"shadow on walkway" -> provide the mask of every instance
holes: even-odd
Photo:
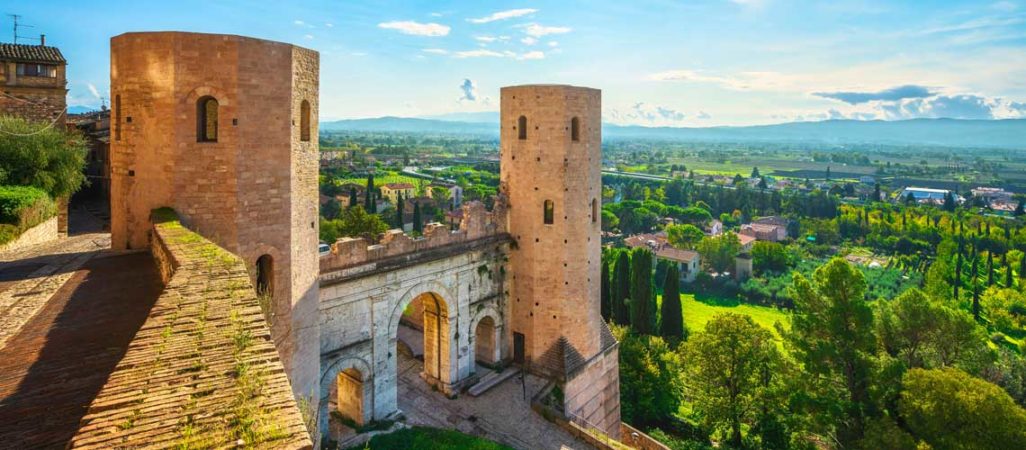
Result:
[[[63,448],[78,429],[79,421],[122,357],[135,334],[145,320],[162,289],[159,273],[151,256],[147,252],[96,257],[86,263],[0,351],[0,383],[0,448]]]

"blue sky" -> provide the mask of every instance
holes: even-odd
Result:
[[[293,43],[321,52],[321,120],[399,115],[425,116],[498,110],[498,89],[505,85],[532,83],[565,83],[602,88],[604,120],[616,123],[665,126],[746,125],[833,118],[898,119],[917,117],[1026,118],[1026,0],[978,1],[907,1],[842,0],[823,2],[784,0],[630,1],[623,0],[495,2],[477,1],[186,1],[43,0],[32,2],[6,2],[3,13],[21,13],[26,35],[47,34],[48,44],[59,46],[69,61],[69,105],[95,105],[109,93],[109,37],[128,31],[173,30],[239,34]],[[0,39],[10,42],[10,19],[3,16]]]

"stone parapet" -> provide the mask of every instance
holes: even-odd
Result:
[[[468,202],[463,205],[463,216],[458,230],[450,231],[448,225],[439,223],[430,223],[426,225],[422,236],[414,237],[398,229],[388,230],[377,243],[373,243],[363,238],[341,238],[332,245],[331,253],[320,258],[320,273],[326,273],[365,265],[372,262],[409,254],[418,253],[453,245],[506,234],[504,203],[500,198],[491,212],[480,202]]]
[[[232,447],[290,449],[308,449],[313,447],[301,412],[271,337],[264,312],[241,259],[182,226],[174,212],[166,209],[153,212],[152,251],[167,285],[110,378],[91,404],[68,448],[94,449],[121,448],[223,448]]]
[[[55,240],[59,238],[58,227],[58,217],[55,216],[30,228],[24,232],[16,239],[0,246],[0,255],[7,252],[14,252],[26,249],[36,245]]]

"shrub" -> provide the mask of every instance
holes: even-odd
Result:
[[[11,241],[26,230],[56,215],[56,205],[46,192],[40,189],[26,186],[0,186],[0,225],[0,244]]]

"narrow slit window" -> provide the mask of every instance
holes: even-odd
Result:
[[[527,118],[524,116],[520,116],[518,119],[518,123],[517,127],[518,131],[518,138],[521,140],[527,140]]]
[[[597,222],[598,214],[598,204],[597,199],[593,199],[591,202],[591,215],[592,221],[593,223]]]
[[[579,118],[573,117],[571,121],[571,139],[576,142],[580,140],[580,123]]]
[[[214,97],[206,96],[199,99],[197,103],[197,142],[217,142],[218,138],[218,102]]]
[[[300,130],[301,136],[301,141],[311,141],[311,109],[310,104],[307,100],[303,100],[301,104]]]
[[[554,205],[553,201],[549,200],[545,200],[544,205],[544,224],[554,224]]]
[[[120,94],[115,95],[114,110],[115,119],[114,128],[114,134],[115,140],[120,141],[121,139],[121,122],[122,124],[121,98]]]

